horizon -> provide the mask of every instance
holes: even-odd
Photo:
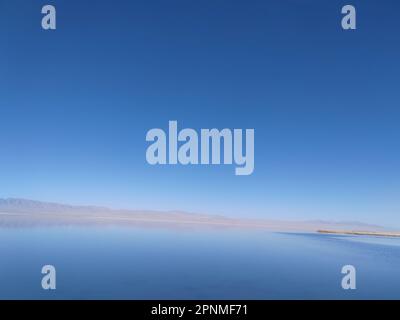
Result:
[[[168,213],[179,213],[191,215],[202,215],[210,217],[215,217],[231,219],[246,220],[259,220],[294,223],[308,223],[306,222],[326,224],[362,225],[381,228],[389,229],[393,230],[397,228],[381,224],[382,225],[368,223],[357,220],[328,220],[318,219],[304,220],[278,219],[275,217],[261,217],[249,216],[241,217],[218,214],[209,214],[205,212],[193,212],[177,209],[165,211],[166,210],[153,210],[149,208],[145,208],[111,207],[100,206],[95,204],[78,204],[51,202],[36,199],[14,198],[0,198],[0,206],[2,201],[21,202],[26,202],[38,204],[62,206],[83,209],[104,209],[111,212],[126,211],[131,212]],[[1,206],[0,211],[1,213]]]

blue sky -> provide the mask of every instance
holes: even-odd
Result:
[[[242,216],[294,219],[354,220],[400,226],[400,132],[399,123],[400,25],[398,1],[274,0],[264,1],[122,1],[74,1],[58,0],[40,1],[4,0],[0,5],[0,197],[20,197],[77,204],[93,204],[120,207],[170,210],[174,209]],[[147,130],[159,127],[167,129],[169,120],[177,120],[180,128],[255,128],[255,170],[252,176],[235,176],[233,166],[149,166],[145,159]],[[52,3],[57,8],[57,31],[41,30],[41,6]],[[341,30],[341,7],[349,3],[355,5],[357,12],[357,31]]]

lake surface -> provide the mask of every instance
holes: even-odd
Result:
[[[341,236],[336,235],[273,233],[257,230],[238,231],[229,229],[203,230],[157,229],[113,227],[48,227],[44,228],[0,228],[0,299],[312,299],[400,299],[400,239],[389,238]],[[41,286],[41,267],[48,264],[55,265],[57,272],[57,290],[44,291]],[[341,267],[349,264],[355,266],[357,271],[357,290],[343,290],[341,286]]]

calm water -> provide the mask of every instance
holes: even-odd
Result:
[[[400,239],[302,234],[271,233],[263,231],[211,230],[172,230],[106,227],[96,228],[65,227],[65,228],[0,229],[0,299],[71,299],[225,299],[287,299],[328,298],[336,299],[383,298],[400,299]],[[57,291],[44,291],[41,287],[41,267],[46,264],[54,265],[57,270]],[[357,269],[357,290],[350,291],[341,289],[341,266],[352,263]]]

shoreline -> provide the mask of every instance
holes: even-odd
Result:
[[[175,212],[165,212],[117,211],[109,210],[109,211],[85,213],[81,212],[55,213],[2,212],[0,209],[0,227],[12,227],[16,228],[43,227],[70,226],[116,226],[161,228],[186,229],[194,229],[203,228],[263,230],[274,232],[296,232],[328,234],[359,235],[390,237],[400,237],[400,232],[391,232],[383,230],[375,230],[355,231],[362,226],[346,226],[337,229],[328,223],[307,221],[285,221],[262,219],[254,219],[232,218],[220,216],[213,216]]]
[[[355,235],[360,236],[365,235],[370,236],[389,237],[395,237],[400,238],[400,232],[384,232],[364,231],[355,231],[335,230],[317,230],[317,233],[326,234],[330,234],[349,235]]]

